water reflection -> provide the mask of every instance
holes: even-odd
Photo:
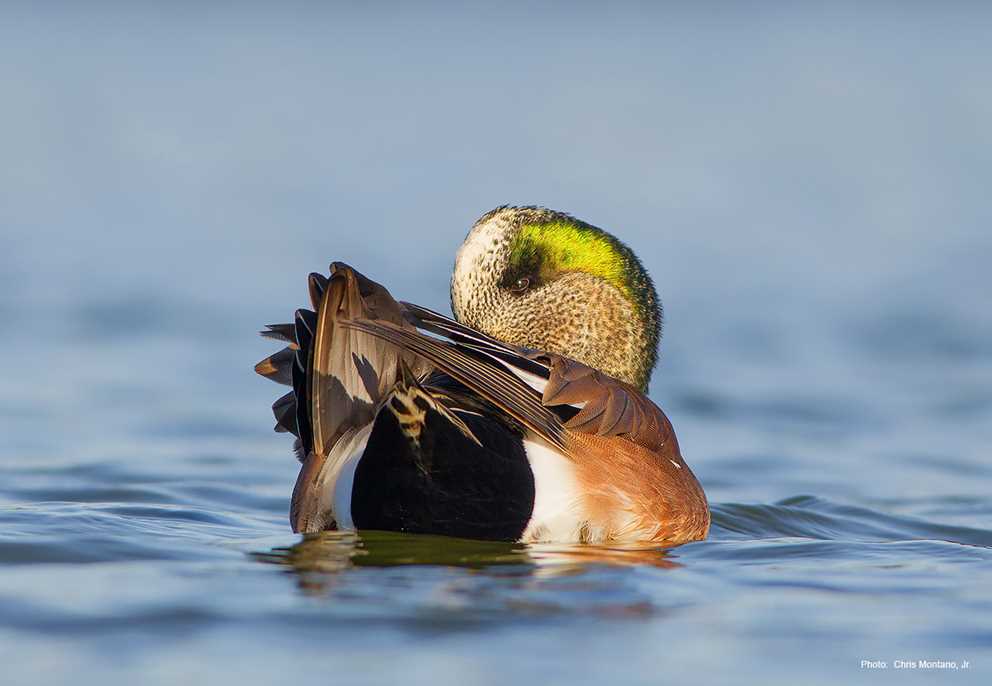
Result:
[[[489,572],[502,576],[550,578],[578,575],[597,565],[620,566],[639,565],[662,569],[681,566],[669,558],[666,550],[657,546],[606,546],[583,544],[529,544],[468,540],[438,536],[367,531],[362,533],[326,532],[306,535],[294,545],[251,554],[256,559],[265,563],[283,565],[296,575],[299,588],[306,593],[324,594],[334,586],[337,577],[346,570],[363,567],[394,567],[417,566],[446,567]]]

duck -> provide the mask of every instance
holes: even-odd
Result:
[[[260,333],[287,345],[255,366],[258,374],[292,388],[272,405],[277,431],[291,433],[301,467],[290,502],[290,523],[295,533],[376,530],[495,541],[573,543],[643,542],[671,547],[706,538],[711,523],[706,494],[682,456],[671,421],[647,395],[661,339],[662,308],[652,280],[635,253],[611,233],[561,212],[534,206],[500,206],[476,220],[457,252],[450,282],[452,317],[394,298],[386,288],[341,261],[330,264],[329,274],[311,273],[308,282],[312,309],[296,309],[293,323],[269,325]]]

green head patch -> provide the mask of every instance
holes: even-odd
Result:
[[[617,288],[636,308],[640,316],[654,327],[657,321],[657,302],[651,281],[637,258],[629,248],[611,235],[594,226],[564,215],[550,217],[545,221],[529,221],[522,224],[511,241],[509,264],[501,285],[511,290],[525,278],[529,287],[536,287],[569,272],[582,272],[598,277]]]

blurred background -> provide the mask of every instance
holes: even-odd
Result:
[[[981,3],[747,4],[684,7],[643,4],[436,4],[4,3],[0,9],[0,314],[7,364],[0,383],[0,653],[13,679],[170,683],[193,676],[229,683],[314,675],[478,684],[544,672],[565,680],[617,677],[654,684],[661,668],[782,683],[867,679],[860,659],[921,658],[989,660],[992,565],[987,451],[992,439],[992,240],[988,182],[992,167],[991,10]],[[716,516],[712,540],[674,551],[678,569],[590,564],[547,576],[539,552],[513,550],[512,574],[490,566],[352,567],[356,541],[333,542],[340,564],[310,593],[284,549],[296,544],[284,515],[297,469],[287,437],[273,434],[269,404],[282,392],[250,369],[275,348],[255,333],[307,303],[306,274],[343,259],[405,298],[445,312],[454,252],[477,216],[500,204],[537,204],[570,212],[619,236],[643,258],[665,303],[665,331],[651,395],[671,416],[685,456],[708,492]],[[625,654],[599,632],[622,638]]]

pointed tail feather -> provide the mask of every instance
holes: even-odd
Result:
[[[293,386],[293,391],[279,399],[273,406],[277,431],[290,431],[299,438],[297,452],[303,463],[291,504],[291,520],[295,531],[310,528],[313,521],[324,518],[321,480],[336,467],[327,458],[336,442],[346,433],[350,435],[373,420],[375,411],[400,377],[404,363],[416,376],[425,377],[431,366],[420,358],[368,333],[340,326],[340,320],[358,319],[384,322],[411,330],[414,325],[407,323],[402,306],[382,287],[341,262],[330,265],[330,278],[314,273],[308,279],[309,295],[315,311],[303,309],[297,311],[293,324],[270,325],[261,335],[289,343],[287,347],[257,364],[256,372],[277,382]]]
[[[419,374],[427,371],[424,362],[379,338],[360,331],[339,326],[338,321],[355,318],[385,321],[406,328],[413,328],[405,319],[401,307],[384,288],[343,263],[332,263],[330,280],[315,289],[311,279],[311,292],[321,298],[315,323],[312,364],[309,376],[312,386],[307,399],[313,430],[313,452],[324,456],[343,431],[372,421],[378,403],[397,381],[400,370],[399,363],[402,357]]]

